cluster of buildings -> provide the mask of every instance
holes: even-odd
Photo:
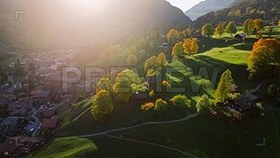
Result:
[[[58,115],[58,107],[71,105],[69,104],[76,99],[72,96],[62,94],[61,85],[57,85],[57,81],[61,76],[60,68],[65,65],[67,61],[74,57],[74,51],[66,54],[58,53],[58,55],[50,54],[41,54],[30,57],[20,58],[17,64],[20,63],[20,67],[23,71],[23,73],[19,75],[16,70],[17,68],[15,63],[5,67],[1,67],[1,75],[5,76],[5,80],[1,80],[0,89],[0,157],[16,157],[27,154],[37,149],[45,143],[51,133],[55,132],[59,125],[60,119]]]

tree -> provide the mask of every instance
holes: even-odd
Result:
[[[211,107],[211,105],[208,95],[203,95],[199,100],[196,105],[197,112],[200,113],[204,113],[209,111]]]
[[[167,37],[168,41],[173,44],[174,43],[178,40],[180,39],[180,32],[175,29],[172,29],[168,32]]]
[[[279,19],[278,26],[280,26],[280,21]]]
[[[179,42],[175,44],[172,50],[172,53],[173,57],[178,58],[181,56],[182,56],[184,51],[182,42]]]
[[[155,111],[162,112],[167,110],[167,107],[168,103],[162,99],[160,98],[156,100],[154,109]]]
[[[157,58],[157,60],[158,66],[163,67],[164,67],[168,64],[165,53],[160,53]]]
[[[251,12],[253,8],[251,7],[247,7],[246,9],[246,13],[249,14],[251,14]]]
[[[241,16],[241,10],[239,9],[237,9],[234,13],[235,16],[237,17]]]
[[[96,91],[98,92],[102,90],[105,90],[109,92],[112,92],[112,84],[109,78],[101,78],[99,82],[98,81]]]
[[[254,21],[255,29],[258,31],[262,31],[264,28],[264,23],[262,19],[255,19]]]
[[[111,97],[109,92],[105,90],[101,90],[94,96],[92,108],[91,112],[93,116],[94,119],[100,123],[102,123],[107,120],[110,115],[112,114],[113,110],[113,106]]]
[[[188,28],[183,31],[184,38],[186,38],[190,37],[192,33],[192,29]]]
[[[243,32],[247,34],[248,35],[249,35],[253,34],[255,27],[254,20],[252,19],[247,19],[243,24]]]
[[[220,36],[221,37],[224,32],[223,25],[223,23],[220,23],[215,29],[215,34]]]
[[[236,26],[234,22],[229,22],[227,26],[226,27],[226,32],[230,34],[231,34],[231,36],[237,32],[237,30]]]
[[[170,100],[174,105],[176,108],[176,109],[185,111],[187,109],[191,109],[191,100],[190,100],[184,95],[177,95],[175,96],[171,99]]]
[[[227,100],[228,99],[230,99],[231,89],[232,91],[232,86],[234,85],[234,81],[232,77],[232,74],[230,70],[226,70],[222,75],[219,82],[218,87],[216,91],[216,102],[223,102]]]
[[[213,33],[213,26],[212,25],[208,23],[209,24],[205,24],[202,28],[202,36],[211,37],[209,36],[213,35],[214,31]]]
[[[138,58],[135,54],[129,53],[126,59],[126,64],[131,65],[137,64]]]
[[[151,70],[149,69],[155,70],[159,65],[158,61],[158,57],[154,56],[151,57],[145,61],[144,68],[146,71]]]
[[[263,79],[276,77],[280,72],[279,67],[280,69],[280,42],[276,39],[260,39],[259,41],[254,44],[253,49],[249,57],[248,65],[248,69],[250,73],[250,78],[253,79]]]
[[[113,91],[116,95],[116,99],[117,99],[124,102],[129,102],[131,96],[138,90],[139,86],[141,86],[141,80],[139,76],[132,70],[128,69],[125,70],[117,74],[116,80],[114,85],[113,86]]]
[[[154,109],[155,108],[155,104],[152,102],[148,102],[150,103],[146,103],[141,106],[141,110],[145,111],[149,111]]]
[[[185,39],[183,42],[183,45],[184,53],[188,55],[196,54],[198,50],[199,47],[198,46],[197,39],[193,38],[187,38],[189,39]]]

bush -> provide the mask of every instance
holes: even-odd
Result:
[[[166,111],[168,107],[167,108],[168,103],[167,102],[160,98],[161,99],[157,99],[155,103],[155,107],[154,110],[157,111]]]
[[[211,109],[211,105],[212,105],[210,102],[208,95],[203,95],[197,103],[196,108],[197,108],[197,112],[201,113],[203,112],[207,112]]]
[[[170,101],[173,103],[176,108],[176,109],[181,110],[191,109],[192,108],[191,104],[191,100],[190,100],[184,95],[177,95],[173,97]]]
[[[153,90],[149,92],[149,97],[152,98],[155,96],[155,91]]]

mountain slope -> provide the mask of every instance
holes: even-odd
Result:
[[[204,24],[209,23],[210,23],[216,26],[218,24],[222,22],[226,22],[233,21],[238,24],[240,25],[247,19],[254,19],[259,18],[263,19],[267,21],[273,19],[280,18],[280,1],[278,0],[238,0],[233,3],[231,7],[214,12],[207,13],[207,14],[200,17],[195,21],[194,26],[196,29],[200,29]]]
[[[155,29],[166,30],[172,28],[185,28],[191,21],[181,10],[173,6],[165,0],[109,0],[107,5],[103,10],[95,11],[99,9],[93,5],[87,7],[87,11],[75,6],[69,4],[68,0],[51,0],[45,1],[23,0],[10,0],[8,1],[1,2],[0,9],[0,28],[5,33],[5,37],[15,44],[12,45],[27,47],[71,47],[83,45],[88,45],[99,41],[110,42],[119,41],[119,38],[129,35],[137,35],[147,33]],[[13,18],[16,10],[24,10],[25,14],[24,15],[20,15],[18,21]]]
[[[194,20],[201,16],[210,12],[215,11],[226,8],[227,7],[231,5],[234,1],[235,0],[205,0],[196,5],[184,13],[188,16],[193,20]]]

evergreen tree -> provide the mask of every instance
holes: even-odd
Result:
[[[223,102],[230,98],[231,89],[234,84],[234,80],[233,80],[231,71],[230,70],[226,70],[222,75],[220,79],[220,81],[218,85],[218,87],[216,91],[216,102]]]

